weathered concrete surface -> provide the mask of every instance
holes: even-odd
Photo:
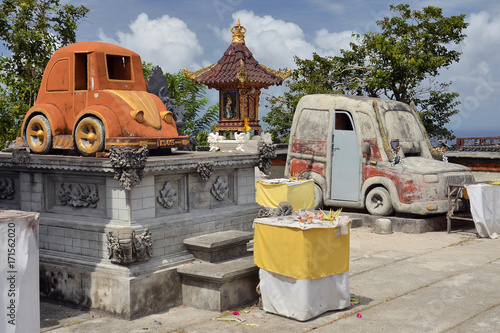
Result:
[[[240,258],[217,263],[201,262],[197,262],[180,267],[176,270],[182,278],[182,303],[187,306],[218,311],[222,311],[230,309],[236,306],[254,301],[258,299],[258,295],[256,289],[259,281],[258,274],[258,267],[254,264],[252,255]]]
[[[210,262],[215,262],[243,256],[247,254],[247,243],[253,239],[253,231],[228,230],[219,232],[188,238],[183,241],[189,252],[196,258]]]
[[[408,233],[421,233],[445,230],[446,228],[446,215],[440,214],[442,215],[428,216],[387,216],[382,218],[391,220],[392,230],[394,231]],[[361,226],[368,227],[375,227],[378,219],[383,217],[364,213],[346,212],[341,213],[347,215],[353,220],[353,227],[357,227]]]
[[[500,293],[496,282],[500,273],[500,240],[478,239],[472,232],[431,232],[420,234],[409,234],[397,232],[389,235],[379,235],[372,233],[370,227],[352,228],[351,245],[350,288],[352,294],[361,298],[361,303],[343,311],[333,311],[306,322],[301,322],[264,312],[255,307],[238,308],[240,315],[236,316],[229,312],[222,313],[181,306],[160,314],[152,315],[131,321],[109,317],[95,312],[90,313],[46,303],[41,304],[41,320],[42,332],[66,333],[71,332],[226,332],[367,332],[498,332],[500,321]],[[221,318],[241,319],[241,322],[220,321]]]

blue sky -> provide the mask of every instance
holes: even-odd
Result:
[[[235,24],[238,18],[247,29],[246,44],[259,62],[275,69],[284,68],[294,68],[293,55],[309,59],[314,51],[322,55],[338,55],[340,49],[348,47],[353,32],[362,33],[376,29],[375,21],[390,14],[388,5],[402,2],[371,0],[332,1],[324,0],[296,0],[280,1],[258,0],[185,0],[181,1],[165,0],[84,0],[80,1],[62,1],[77,5],[82,4],[91,9],[87,19],[80,23],[77,34],[78,41],[93,40],[115,43],[138,52],[144,60],[161,66],[164,72],[176,72],[184,67],[195,70],[218,61],[231,42],[230,28]],[[465,14],[470,25],[465,33],[469,36],[456,49],[463,52],[460,63],[452,65],[448,70],[443,70],[438,78],[442,82],[453,81],[451,90],[460,93],[460,114],[454,116],[447,127],[453,131],[457,137],[480,136],[500,136],[500,4],[495,0],[481,0],[469,1],[459,0],[411,1],[403,2],[410,4],[412,9],[420,9],[428,5],[442,7],[445,16]],[[284,88],[269,88],[266,93],[279,94]],[[260,118],[267,111],[261,101]],[[215,102],[217,94],[211,90],[210,96]]]

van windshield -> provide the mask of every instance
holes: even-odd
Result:
[[[388,134],[391,138],[396,138],[400,140],[400,142],[415,142],[424,140],[424,137],[417,120],[411,112],[400,110],[389,110],[385,112],[385,124]]]

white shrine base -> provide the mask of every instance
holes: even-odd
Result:
[[[259,275],[263,309],[268,312],[273,313],[303,321],[316,317],[327,311],[347,308],[350,304],[349,281],[349,272],[344,273],[311,280],[300,280],[269,272],[260,268]]]

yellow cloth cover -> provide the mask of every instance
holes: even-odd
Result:
[[[277,226],[255,223],[254,244],[254,261],[257,266],[271,272],[297,279],[309,280],[349,272],[350,231],[345,235],[335,238],[335,230],[339,227],[333,228],[316,228],[304,230],[296,228]]]
[[[258,181],[256,187],[256,203],[265,207],[274,208],[278,207],[279,203],[285,201],[289,202],[292,206],[294,210],[314,208],[314,181],[310,180],[290,185],[285,183],[277,184],[270,184]]]

